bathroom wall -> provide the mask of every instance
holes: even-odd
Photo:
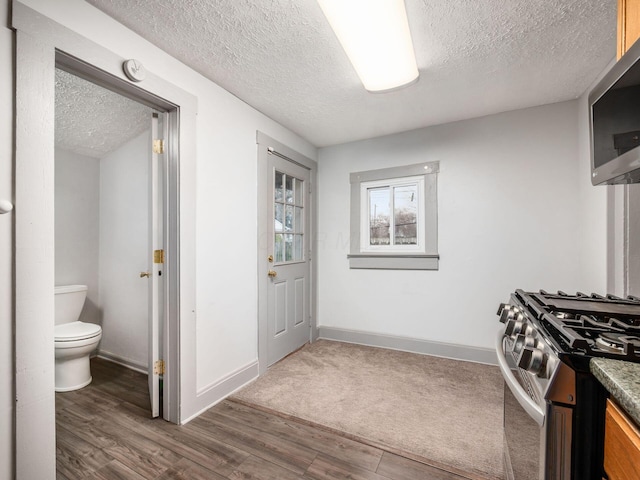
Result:
[[[140,272],[148,271],[150,259],[148,246],[149,234],[148,226],[149,190],[150,132],[148,131],[133,139],[100,160],[100,190],[99,213],[100,232],[99,275],[103,336],[99,349],[100,354],[146,372],[148,345],[148,289],[149,279],[139,277]]]
[[[148,172],[150,132],[146,132],[101,159],[92,158],[59,149],[55,150],[55,273],[56,285],[86,284],[89,290],[80,320],[102,324],[103,336],[99,349],[99,354],[145,371],[147,362],[147,290],[148,280],[139,277],[139,273],[148,270]]]
[[[88,286],[87,299],[80,317],[83,322],[100,323],[98,275],[99,229],[99,160],[56,148],[55,153],[55,285],[83,284]]]

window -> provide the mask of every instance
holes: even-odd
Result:
[[[360,251],[396,252],[415,251],[420,251],[424,243],[424,229],[422,224],[424,220],[424,204],[420,201],[424,196],[424,178],[419,176],[388,180],[364,182],[360,185],[361,196],[360,204],[361,234]]]
[[[400,269],[438,269],[437,236],[437,206],[436,181],[439,168],[438,161],[421,164],[355,173],[351,173],[351,251],[348,256],[351,268]]]
[[[274,251],[276,264],[304,261],[303,241],[304,229],[304,181],[281,172],[275,170],[274,189]]]

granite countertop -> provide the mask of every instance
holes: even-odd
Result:
[[[605,358],[593,358],[590,362],[590,368],[595,377],[601,382],[620,406],[640,425],[640,364]]]

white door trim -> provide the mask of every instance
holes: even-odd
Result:
[[[55,419],[53,322],[54,248],[54,82],[56,61],[90,80],[149,105],[169,112],[170,131],[175,132],[175,138],[169,138],[169,197],[176,200],[169,202],[166,278],[168,282],[166,343],[165,402],[169,402],[169,419],[177,423],[182,420],[186,394],[189,400],[196,397],[195,361],[195,164],[196,98],[150,72],[143,83],[135,85],[127,80],[121,68],[124,59],[31,9],[18,1],[13,2],[13,26],[16,30],[16,131],[15,226],[16,230],[15,277],[15,390],[16,398],[15,421],[15,471],[17,480],[37,478],[44,480],[55,479]],[[33,452],[38,452],[38,459],[34,462]]]
[[[310,341],[315,341],[318,337],[318,331],[316,323],[317,313],[317,271],[316,262],[317,240],[317,203],[316,199],[317,185],[317,163],[305,156],[270,137],[262,132],[257,131],[256,142],[258,146],[258,177],[257,188],[258,210],[258,320],[258,350],[259,376],[267,371],[267,333],[268,329],[267,314],[267,300],[269,263],[267,259],[269,254],[268,247],[266,224],[270,219],[268,213],[268,205],[266,201],[268,184],[271,180],[267,167],[268,149],[281,156],[310,170],[310,184],[311,192],[309,209],[311,213],[310,238],[310,313],[311,317],[310,321],[311,329]]]

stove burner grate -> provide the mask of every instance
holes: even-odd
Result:
[[[546,337],[553,339],[559,353],[570,355],[602,356],[640,362],[640,299],[636,297],[629,297],[625,299],[611,295],[603,296],[594,294],[590,295],[579,292],[575,295],[569,295],[564,292],[550,294],[543,290],[538,293],[528,293],[518,289],[515,294],[527,308],[529,315],[535,319],[542,328]]]

